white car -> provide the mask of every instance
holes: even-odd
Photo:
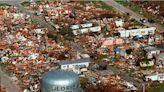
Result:
[[[134,90],[138,90],[137,89],[133,84],[134,83],[126,82],[125,81],[125,85],[126,85],[128,89]]]
[[[139,20],[143,23],[146,23],[148,21],[146,19],[142,18]]]

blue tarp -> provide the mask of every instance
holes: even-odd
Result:
[[[141,35],[135,35],[134,38],[138,39],[144,37]]]
[[[119,53],[120,51],[120,49],[119,48],[115,48],[114,51],[115,53]]]

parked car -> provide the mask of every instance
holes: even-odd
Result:
[[[132,83],[130,82],[124,82],[124,83],[127,87],[129,89],[133,90],[137,90],[136,86]]]
[[[142,18],[139,20],[143,23],[146,23],[148,21],[146,19]]]
[[[143,39],[143,37],[139,35],[137,35],[133,37],[133,40],[138,41],[136,40]]]
[[[132,15],[128,12],[127,11],[126,15],[130,16]]]
[[[155,21],[153,19],[149,18],[148,21],[150,23],[155,23]]]

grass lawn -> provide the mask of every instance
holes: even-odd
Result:
[[[0,63],[0,68],[4,68],[8,65],[7,64],[3,63]]]
[[[150,92],[164,92],[164,83],[153,83],[151,84],[150,85]]]
[[[100,8],[108,10],[112,10],[113,8],[113,7],[108,5],[102,1],[93,1],[94,5],[98,8]]]
[[[124,6],[128,6],[130,4],[128,2],[121,0],[114,0]]]
[[[20,3],[24,6],[29,6],[30,4],[30,2],[26,1],[22,3]]]
[[[0,6],[11,6],[9,5],[4,3],[0,3]]]

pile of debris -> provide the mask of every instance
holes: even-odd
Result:
[[[125,88],[126,89],[124,85],[122,84],[120,84],[124,81],[122,80],[121,79],[119,76],[109,75],[111,76],[101,77],[100,80],[101,81],[100,84],[98,84],[96,88],[92,85],[90,84],[86,85],[85,90],[84,88],[84,92],[124,92]]]
[[[93,3],[89,2],[87,2],[83,4],[80,3],[82,2],[75,1],[71,2],[67,2],[67,4],[62,4],[61,2],[55,1],[53,2],[47,2],[49,3],[43,2],[36,3],[34,2],[30,4],[31,5],[26,8],[30,9],[33,12],[37,14],[38,16],[43,16],[47,22],[48,21],[52,21],[51,22],[55,21],[55,23],[66,24],[72,24],[83,23],[81,22],[86,21],[92,19],[97,19],[101,17],[101,18],[108,17],[115,17],[119,15],[115,12],[106,10],[100,8],[96,8]],[[47,15],[45,16],[42,15]],[[89,15],[91,16],[88,16]]]
[[[2,33],[0,45],[0,63],[3,63],[7,65],[3,70],[7,72],[11,77],[12,80],[20,86],[21,91],[29,89],[33,92],[38,92],[40,89],[40,80],[43,73],[52,69],[57,68],[56,62],[57,63],[58,62],[58,58],[59,58],[61,54],[63,54],[66,50],[69,51],[67,47],[66,49],[65,47],[58,44],[47,36],[48,32],[47,28],[43,28],[39,25],[32,21],[29,15],[22,13],[13,12],[13,13],[8,12],[9,16],[5,16],[5,18],[1,18],[1,22],[5,24],[1,25],[0,26],[3,29],[1,33]],[[66,58],[63,59],[67,59],[67,56]]]

